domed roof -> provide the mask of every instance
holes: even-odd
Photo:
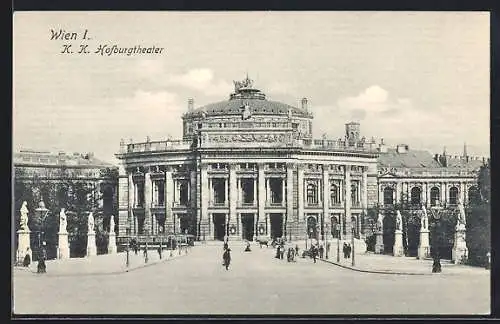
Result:
[[[247,78],[243,81],[235,81],[235,92],[231,94],[229,100],[212,103],[195,109],[187,113],[182,117],[203,117],[229,115],[241,115],[247,105],[252,114],[267,115],[287,115],[291,114],[296,117],[301,117],[312,118],[312,114],[306,110],[283,103],[275,101],[267,100],[265,94],[259,90],[252,87],[252,80]]]

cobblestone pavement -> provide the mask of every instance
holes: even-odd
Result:
[[[275,249],[252,245],[252,252],[243,252],[244,245],[232,243],[232,263],[227,272],[222,265],[222,245],[205,245],[194,247],[186,257],[178,258],[129,272],[104,276],[44,276],[25,271],[15,271],[13,279],[14,289],[14,310],[16,314],[332,314],[354,315],[359,314],[392,315],[407,314],[488,314],[490,307],[490,281],[488,271],[479,272],[475,275],[451,275],[441,274],[421,276],[365,273],[349,270],[324,262],[313,263],[312,259],[300,259],[292,263],[274,258]]]

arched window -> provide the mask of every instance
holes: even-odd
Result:
[[[338,185],[334,183],[331,183],[330,190],[330,197],[331,205],[336,205],[340,204],[340,189]]]
[[[412,205],[417,205],[421,203],[421,188],[419,187],[414,187],[411,189],[410,196],[411,194],[410,201]]]
[[[358,189],[358,185],[355,183],[354,182],[351,186],[351,204],[354,205],[359,205],[360,201],[359,203]]]
[[[431,206],[436,206],[440,199],[440,189],[436,187],[432,187],[430,191],[430,194]]]
[[[307,186],[307,203],[312,205],[317,204],[318,204],[318,195],[317,188],[316,184],[312,183],[308,183]]]
[[[456,205],[458,202],[458,188],[454,187],[451,187],[449,190],[449,204]]]
[[[480,199],[480,194],[477,186],[471,186],[468,190],[468,200],[469,204],[476,202],[478,202]]]
[[[394,201],[394,189],[390,187],[386,187],[383,192],[384,201],[384,205],[393,205]]]

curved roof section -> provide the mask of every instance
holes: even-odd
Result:
[[[187,117],[204,116],[237,115],[243,113],[247,104],[252,114],[273,115],[289,115],[291,111],[293,116],[312,118],[312,113],[306,110],[283,103],[266,99],[266,95],[257,89],[253,88],[253,81],[247,78],[243,81],[235,81],[235,92],[231,94],[229,100],[212,103],[195,109],[184,114],[183,118]]]
[[[378,162],[379,166],[395,167],[416,168],[438,168],[442,166],[436,161],[435,161],[433,156],[430,152],[421,150],[413,150],[406,153],[399,153],[394,149],[388,149],[386,153],[382,153],[379,155]]]

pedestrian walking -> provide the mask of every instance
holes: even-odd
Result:
[[[314,263],[316,263],[317,253],[317,248],[314,246],[311,247],[311,252],[313,259]]]
[[[352,247],[351,244],[348,244],[347,247],[347,258],[351,258]]]
[[[296,243],[295,250],[295,255],[299,255],[299,248],[297,244]]]
[[[223,265],[227,271],[230,264],[231,258],[230,253],[231,249],[229,248],[228,248],[224,250],[223,257]]]
[[[348,243],[344,242],[343,247],[343,251],[344,259],[347,259],[347,251],[348,249],[347,244]]]
[[[38,260],[37,273],[46,273],[46,266],[45,261],[47,257],[46,251],[45,248],[46,242],[43,242],[43,246],[40,251],[39,259]]]
[[[29,247],[28,246],[26,253],[26,254],[23,261],[23,265],[24,267],[28,267],[30,265],[31,261],[31,255],[30,257],[31,252]]]
[[[275,258],[279,259],[280,257],[280,247],[279,244],[276,248],[276,253]]]
[[[321,245],[320,244],[318,251],[319,249],[319,255],[320,259],[323,259],[324,251],[324,247]]]

